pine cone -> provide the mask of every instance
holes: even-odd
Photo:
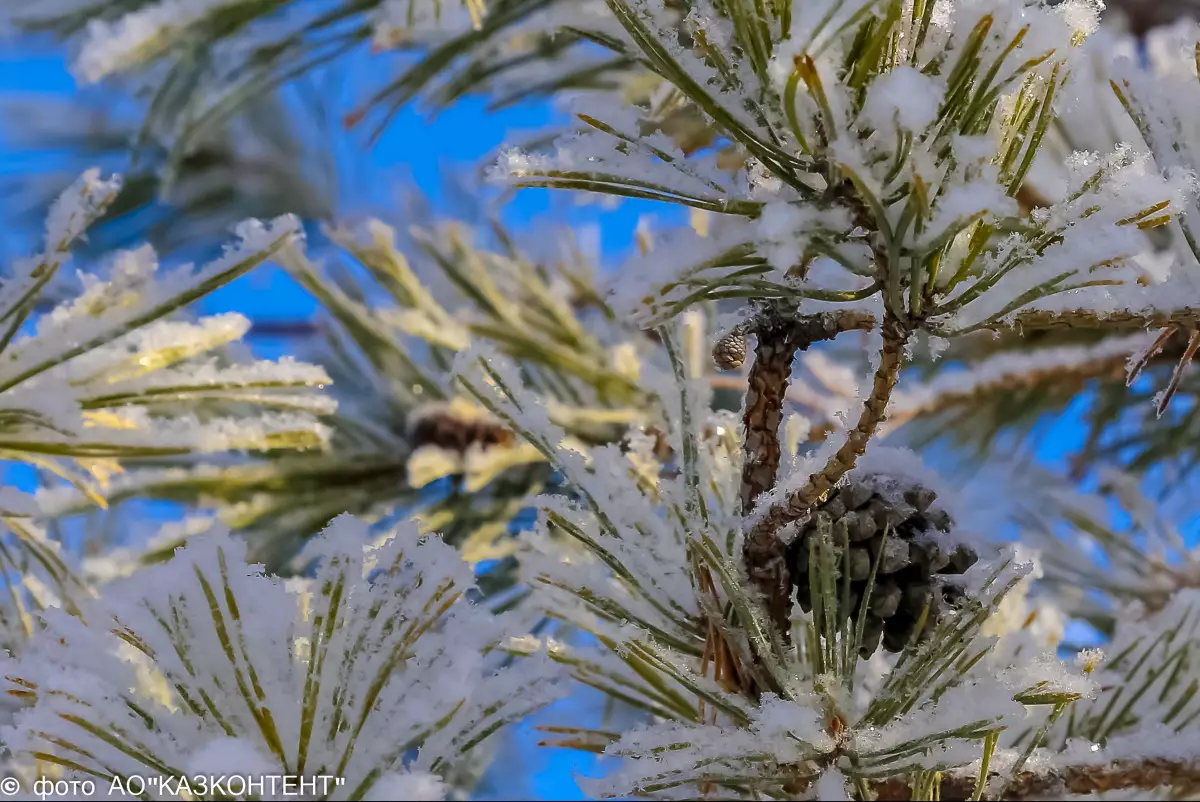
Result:
[[[736,370],[744,364],[747,354],[747,344],[745,335],[737,330],[726,335],[716,342],[711,353],[715,363],[720,370]]]
[[[947,578],[965,572],[979,559],[971,547],[952,538],[953,522],[945,510],[935,506],[936,494],[927,488],[899,486],[896,480],[879,474],[855,479],[836,490],[815,512],[788,548],[792,582],[804,612],[812,609],[809,568],[810,554],[823,539],[832,547],[840,607],[842,571],[850,572],[850,608],[838,610],[838,621],[849,616],[856,626],[863,611],[863,597],[872,568],[877,572],[870,598],[866,600],[860,656],[869,657],[881,643],[889,652],[899,652],[917,636],[921,640],[931,633],[940,615],[962,601],[962,591]],[[928,607],[926,621],[918,636],[915,628]],[[848,543],[849,555],[842,553]]]
[[[513,444],[514,438],[511,432],[499,421],[483,410],[475,408],[456,399],[448,403],[430,403],[415,409],[410,416],[407,427],[407,437],[414,450],[426,446],[432,446],[464,454],[471,445],[490,446],[508,446]]]

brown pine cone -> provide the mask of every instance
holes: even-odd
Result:
[[[922,639],[931,633],[939,617],[962,599],[963,593],[948,577],[966,572],[978,559],[975,550],[952,537],[953,522],[947,512],[936,505],[936,493],[924,487],[897,488],[897,481],[877,475],[857,478],[839,488],[818,508],[788,548],[792,582],[804,612],[813,609],[809,570],[810,552],[824,537],[832,549],[840,604],[843,571],[849,571],[851,604],[850,610],[839,610],[839,621],[848,614],[857,627],[859,617],[865,614],[860,655],[867,658],[882,644],[887,651],[899,652],[915,639]],[[876,575],[870,597],[863,602],[872,569]],[[924,615],[925,622],[918,635],[916,627]]]
[[[736,370],[744,364],[747,354],[747,343],[745,334],[735,331],[726,335],[717,341],[712,350],[713,359],[718,368],[722,370]]]

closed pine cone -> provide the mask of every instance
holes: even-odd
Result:
[[[745,334],[737,330],[724,336],[715,343],[712,351],[712,355],[715,363],[720,370],[735,370],[741,367],[745,361],[747,354],[747,343]]]
[[[923,612],[928,607],[927,619],[917,639],[930,635],[939,616],[962,598],[962,590],[947,578],[964,572],[977,561],[977,554],[970,546],[953,538],[953,522],[946,511],[935,505],[936,493],[918,486],[904,486],[889,477],[875,475],[856,478],[832,492],[788,547],[792,583],[804,612],[812,610],[809,565],[812,550],[823,534],[833,549],[839,599],[842,586],[841,571],[850,571],[850,607],[839,611],[839,621],[850,615],[856,627],[873,565],[878,564],[872,593],[867,601],[860,656],[872,655],[881,643],[888,652],[899,652],[912,641]],[[849,557],[843,555],[845,543],[849,543]]]

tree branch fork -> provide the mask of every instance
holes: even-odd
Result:
[[[743,555],[748,576],[761,593],[771,618],[786,634],[790,609],[789,574],[779,533],[788,525],[804,521],[853,467],[885,420],[890,399],[897,384],[906,345],[913,329],[888,311],[880,321],[869,312],[848,310],[804,316],[790,315],[769,306],[725,336],[714,349],[714,357],[725,369],[745,355],[744,339],[749,333],[756,337],[755,357],[748,376],[743,418],[743,471],[740,496],[742,515],[747,516]],[[831,340],[844,331],[873,329],[879,325],[884,339],[872,385],[856,424],[847,432],[843,443],[820,470],[810,475],[803,484],[761,510],[754,509],[761,496],[775,488],[781,453],[778,432],[795,355],[818,341]],[[1101,315],[1082,310],[1063,312],[1030,311],[1017,314],[1007,326],[1027,331],[1067,327],[1121,330],[1158,328],[1190,322],[1200,324],[1200,310],[1186,309],[1150,314],[1129,313]]]
[[[780,532],[786,525],[805,519],[855,465],[886,417],[888,403],[897,384],[911,330],[889,314],[881,322],[883,344],[871,387],[857,422],[833,456],[800,487],[777,500],[758,516],[744,536],[743,557],[748,576],[761,594],[769,617],[781,633],[789,632],[790,598],[790,573]],[[776,486],[781,454],[778,432],[794,357],[816,342],[834,339],[840,332],[872,329],[878,324],[872,315],[853,311],[792,318],[767,312],[741,326],[734,336],[754,335],[756,339],[754,362],[749,371],[743,417],[743,471],[740,498],[743,514],[750,513],[761,496]],[[977,789],[978,777],[949,773],[939,780],[939,798],[946,801],[984,799],[1027,800],[1169,787],[1194,792],[1200,789],[1199,763],[1150,757],[1140,760],[1117,760],[1107,764],[1069,765],[1040,771],[1026,770],[1000,788]],[[870,795],[879,802],[906,802],[913,798],[913,788],[907,777],[869,783]],[[1041,328],[1051,320],[1035,318],[1027,322]],[[1082,325],[1101,322],[1087,318]]]
[[[873,329],[877,322],[872,314],[853,311],[832,312],[808,316],[787,316],[769,309],[731,333],[734,337],[754,333],[756,341],[754,361],[749,371],[743,415],[743,468],[740,497],[743,515],[750,514],[761,496],[775,487],[782,452],[778,432],[795,355],[818,341],[831,340],[844,331]],[[884,342],[872,387],[856,425],[846,434],[846,439],[822,469],[811,475],[802,486],[776,501],[755,518],[743,541],[743,558],[747,574],[762,595],[769,616],[781,634],[789,632],[790,600],[790,570],[786,563],[786,548],[778,533],[786,526],[806,517],[815,505],[819,504],[854,465],[886,416],[887,406],[897,382],[910,331],[889,315],[882,324]],[[726,340],[717,346],[728,351]]]

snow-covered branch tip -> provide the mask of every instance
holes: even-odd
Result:
[[[101,180],[96,170],[87,172],[52,207],[47,218],[45,251],[20,265],[0,291],[0,447],[6,460],[22,460],[59,475],[89,499],[103,504],[105,477],[115,472],[115,464],[107,461],[246,449],[302,449],[322,446],[331,434],[316,416],[333,411],[333,402],[313,393],[331,381],[325,370],[288,359],[277,362],[233,359],[218,353],[248,333],[250,322],[237,314],[219,315],[192,322],[171,319],[198,298],[224,286],[304,236],[298,220],[288,215],[267,223],[247,220],[235,228],[236,239],[218,259],[198,269],[185,265],[162,274],[152,247],[117,253],[101,272],[81,274],[81,289],[47,311],[38,311],[49,283],[69,257],[73,245],[118,196],[120,180]],[[19,513],[10,496],[6,511]]]
[[[516,619],[494,616],[464,598],[475,582],[471,570],[452,548],[408,525],[394,531],[378,546],[363,548],[370,540],[366,524],[344,516],[333,522],[307,553],[317,566],[312,579],[285,583],[246,563],[246,544],[220,528],[192,538],[171,560],[108,586],[99,598],[83,605],[78,618],[58,609],[43,612],[44,627],[4,669],[8,695],[22,704],[2,738],[15,757],[33,756],[67,774],[110,782],[151,775],[184,782],[198,774],[301,775],[322,773],[344,778],[327,798],[350,799],[424,786],[439,788],[463,755],[504,724],[518,719],[558,696],[557,669],[542,655],[523,659],[518,666],[503,668],[491,652],[505,639],[523,634]]]

